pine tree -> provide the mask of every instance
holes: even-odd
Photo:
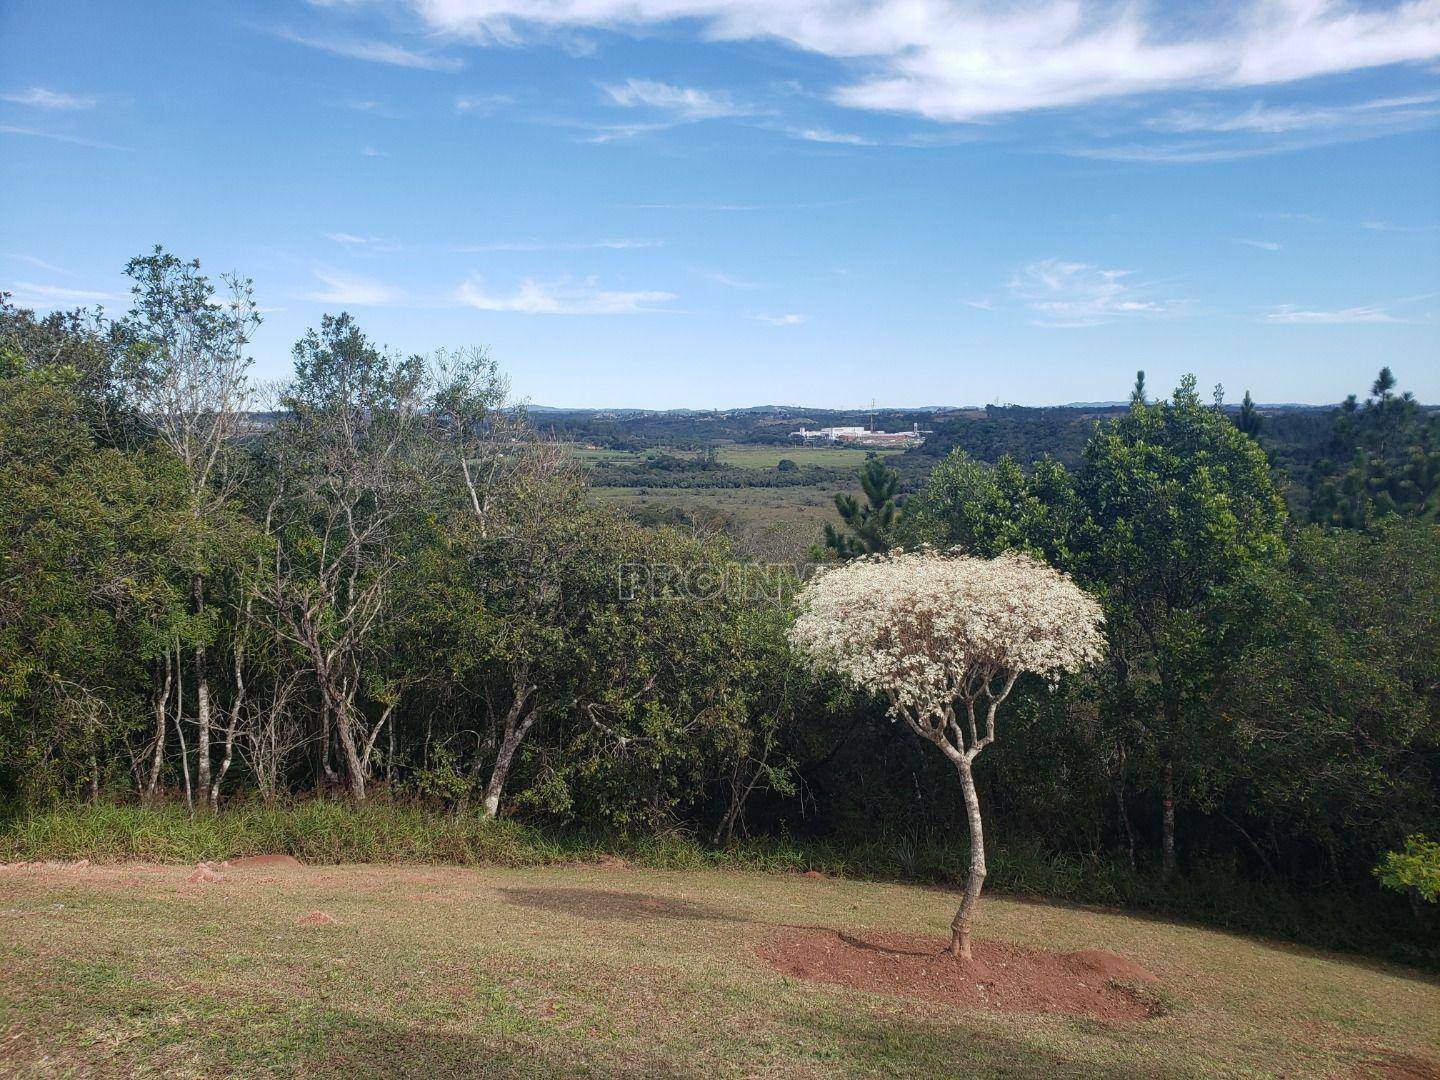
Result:
[[[1136,372],[1136,380],[1131,394],[1130,401],[1132,405],[1136,404],[1143,405],[1147,403],[1144,371],[1141,370]]]
[[[1263,417],[1256,408],[1248,388],[1243,397],[1236,423],[1241,431],[1252,438],[1258,438],[1260,430],[1263,425]]]
[[[887,466],[879,456],[869,456],[860,472],[861,487],[865,497],[864,504],[848,493],[837,493],[835,499],[836,507],[848,532],[844,532],[828,522],[825,528],[825,546],[844,559],[889,550],[899,512],[895,500],[899,485],[899,474]]]

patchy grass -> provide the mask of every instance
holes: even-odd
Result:
[[[1157,974],[1166,1012],[1155,1019],[1115,1022],[962,1010],[783,977],[758,958],[755,950],[788,925],[942,935],[956,898],[934,889],[742,871],[518,867],[339,866],[229,871],[217,885],[187,885],[187,867],[132,864],[0,870],[0,1073],[11,1075],[459,1076],[726,1077],[940,1076],[1149,1077],[1361,1075],[1384,1059],[1432,1062],[1440,1055],[1440,985],[1413,972],[1156,920],[995,898],[985,900],[980,936],[1049,950],[1109,949]],[[295,920],[316,909],[331,914],[336,925],[299,926]]]
[[[190,863],[262,854],[290,854],[308,863],[394,863],[521,867],[597,861],[615,854],[645,868],[676,870],[727,868],[781,872],[817,871],[840,877],[907,881],[953,886],[964,882],[969,856],[960,838],[919,839],[888,836],[803,841],[766,836],[714,849],[679,831],[627,836],[590,832],[553,832],[507,820],[441,814],[412,803],[378,798],[359,807],[346,801],[310,800],[279,806],[235,802],[217,814],[186,812],[183,806],[75,805],[25,812],[0,821],[0,860],[130,860]],[[1241,876],[1230,865],[1197,866],[1170,879],[1130,869],[1120,862],[1059,855],[1038,844],[992,839],[988,892],[1121,907],[1162,916],[1185,916],[1220,929],[1266,934],[1293,942],[1360,953],[1440,970],[1440,922],[1414,916],[1403,898],[1377,889],[1360,895],[1327,890],[1299,892]]]

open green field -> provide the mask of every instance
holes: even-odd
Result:
[[[222,881],[189,884],[190,866],[54,864],[0,869],[0,1073],[9,1076],[671,1076],[675,1077],[996,1076],[1062,1077],[1426,1076],[1440,1052],[1440,984],[1414,971],[1106,911],[986,898],[979,935],[1051,950],[1108,949],[1138,962],[1159,978],[1160,1016],[1117,1021],[960,1008],[781,975],[756,953],[791,926],[943,934],[955,896],[936,889],[741,871],[667,871],[585,865],[521,869],[371,866],[221,868]]]
[[[801,466],[815,466],[829,468],[860,468],[870,451],[853,447],[758,445],[731,444],[717,447],[717,458],[722,465],[751,469],[774,469],[782,459],[788,459]],[[571,454],[578,459],[587,462],[607,462],[626,465],[636,465],[660,453],[675,457],[699,457],[698,452],[665,448],[643,451],[625,451],[571,446]],[[898,455],[902,450],[874,451],[883,457]]]

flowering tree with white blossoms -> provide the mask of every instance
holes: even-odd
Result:
[[[991,560],[924,550],[861,558],[821,572],[799,593],[799,616],[790,631],[791,646],[813,667],[833,671],[860,687],[886,696],[890,715],[933,744],[955,765],[963,788],[971,842],[969,874],[962,903],[952,923],[950,953],[969,961],[971,921],[987,873],[980,806],[972,774],[974,758],[996,739],[996,712],[1022,674],[1030,673],[1051,681],[1101,660],[1104,647],[1101,604],[1062,573],[1028,556],[1008,553]]]

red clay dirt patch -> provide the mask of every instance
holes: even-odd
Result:
[[[337,920],[326,911],[314,910],[296,919],[296,925],[304,926],[335,925]]]
[[[982,941],[973,944],[974,960],[967,963],[943,954],[945,939],[895,933],[856,934],[811,928],[788,928],[757,950],[759,956],[785,975],[869,991],[1003,1013],[1059,1013],[1108,1020],[1139,1020],[1155,1015],[1155,1008],[1126,983],[1152,983],[1155,978],[1138,965],[1114,954],[1095,951],[1068,954],[1033,950],[1006,943]]]

